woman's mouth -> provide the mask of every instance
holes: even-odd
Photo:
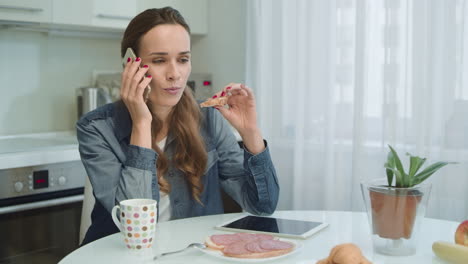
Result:
[[[172,95],[176,95],[181,89],[181,87],[170,87],[168,88],[164,88],[163,90]]]

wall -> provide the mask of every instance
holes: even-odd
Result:
[[[93,70],[120,70],[120,62],[119,55],[120,39],[104,39],[50,35],[45,33],[13,30],[0,28],[0,136],[16,134],[73,130],[77,119],[75,89],[79,87],[91,85]],[[208,24],[209,32],[207,36],[196,36],[192,38],[193,72],[211,72],[213,76],[213,85],[217,91],[230,82],[244,82],[245,56],[245,0],[208,0]]]
[[[4,29],[0,29],[0,131],[0,135],[7,135],[27,133],[73,130],[77,117],[75,94],[75,88],[90,85],[93,69],[100,69],[119,70],[119,39],[100,39],[54,36],[44,33]]]
[[[246,0],[209,0],[208,5],[208,36],[200,38],[193,38],[192,55],[193,53],[193,71],[204,72],[211,72],[213,75],[213,86],[215,90],[220,90],[226,85],[231,82],[245,82],[245,44],[246,12]]]

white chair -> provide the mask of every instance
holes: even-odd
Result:
[[[81,244],[85,236],[85,235],[91,224],[91,213],[94,207],[95,203],[95,199],[93,195],[93,189],[88,176],[86,176],[86,180],[84,190],[84,196],[81,217],[80,229],[79,240],[79,244]]]

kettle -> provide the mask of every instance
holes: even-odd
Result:
[[[90,111],[91,111],[101,106],[112,102],[111,96],[108,91],[102,88],[98,87],[81,87],[76,89],[78,117],[78,120],[83,115]]]

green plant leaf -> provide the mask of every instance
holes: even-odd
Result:
[[[403,177],[398,169],[394,169],[393,171],[394,171],[396,178],[395,183],[396,181],[395,187],[405,187],[404,181]]]
[[[408,181],[407,179],[408,177],[404,170],[403,166],[399,157],[395,150],[389,145],[388,145],[392,153],[394,158],[395,166],[397,170],[400,177],[399,178],[395,170],[394,172],[397,176],[396,178],[397,182],[396,183],[396,187],[408,187],[409,182]]]
[[[421,158],[417,156],[411,156],[410,154],[410,165],[409,176],[413,176],[416,175],[417,172],[422,166],[425,163],[426,159],[427,158]]]
[[[386,169],[387,179],[389,188],[392,185],[394,175],[393,170],[395,167],[395,163],[393,155],[394,154],[390,151],[387,156],[387,161],[384,165],[384,166]]]
[[[387,168],[386,167],[386,171],[388,186],[391,187],[392,185],[394,174],[392,170]]]
[[[388,186],[392,186],[393,179],[394,175],[394,172],[395,168],[390,166],[389,167],[387,163],[385,163],[384,168],[385,166],[386,170]]]
[[[414,186],[414,180],[415,182],[414,176],[415,176],[417,172],[425,162],[426,160],[426,158],[421,158],[417,156],[412,156],[412,155],[408,153],[408,154],[410,157],[410,167],[408,175],[409,180],[409,184],[410,186]]]
[[[443,167],[451,163],[449,162],[437,162],[427,167],[422,171],[416,175],[414,176],[415,180],[415,185],[421,183],[433,174],[438,170]]]
[[[402,187],[405,185],[403,184],[402,183],[402,179],[401,174],[396,168],[386,167],[386,169],[392,171],[393,174],[394,172],[395,180],[395,186],[393,187]],[[389,186],[391,186],[390,184]]]

